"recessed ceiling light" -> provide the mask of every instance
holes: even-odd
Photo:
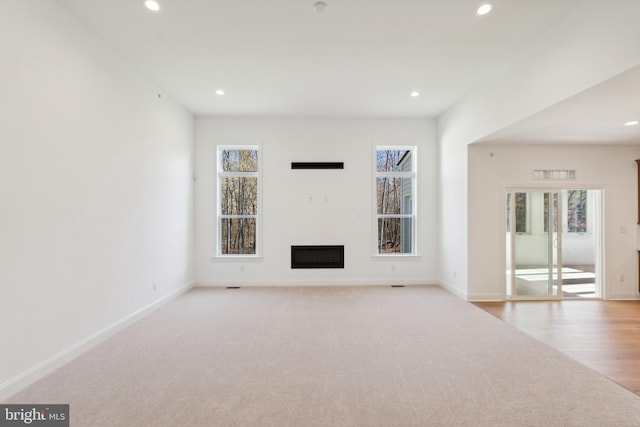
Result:
[[[625,123],[624,125],[627,126],[631,126],[638,125],[640,122],[636,120],[632,121],[630,121]]]
[[[224,90],[220,89],[219,89],[215,91],[216,95],[221,96],[225,95],[225,94]]]
[[[153,0],[146,0],[145,3],[144,3],[147,8],[152,11],[158,11],[160,10],[160,6],[157,1]]]
[[[322,1],[317,1],[319,2],[314,3],[314,7],[317,12],[321,13],[325,11],[327,7],[327,5],[326,3]]]
[[[492,9],[492,5],[488,3],[484,3],[486,4],[482,4],[477,10],[477,14],[480,15],[485,15],[489,13]]]
[[[414,92],[411,92],[410,96],[413,97],[419,97],[420,95],[421,94],[417,91],[412,91]]]

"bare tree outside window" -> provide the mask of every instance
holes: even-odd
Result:
[[[219,224],[219,254],[224,255],[257,255],[258,178],[258,150],[254,147],[240,149],[222,146],[219,150],[218,168],[219,194],[218,216]]]
[[[415,173],[413,149],[407,148],[401,149],[397,148],[379,149],[376,152],[377,235],[377,253],[382,254],[401,254],[414,253],[414,226],[415,221],[414,204],[414,187]]]
[[[567,190],[567,232],[572,233],[585,233],[587,230],[587,190],[573,189],[575,190]]]
[[[516,233],[527,233],[527,193],[516,193],[515,198],[516,227]]]

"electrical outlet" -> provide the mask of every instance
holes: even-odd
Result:
[[[620,275],[620,282],[624,282],[625,281],[625,277],[624,275]]]
[[[152,287],[153,291],[156,291],[157,289],[157,283],[155,282],[153,282]]]

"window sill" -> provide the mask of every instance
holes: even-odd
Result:
[[[400,259],[413,260],[417,260],[422,259],[422,255],[418,254],[388,254],[386,255],[376,254],[372,256],[373,261],[374,260],[395,260]]]
[[[209,257],[215,261],[240,261],[244,262],[249,261],[260,261],[264,258],[259,255],[216,255]]]

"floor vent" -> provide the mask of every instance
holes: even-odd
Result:
[[[291,246],[291,269],[308,269],[331,268],[344,268],[344,246],[333,245],[329,246]]]
[[[226,289],[240,289],[240,287],[238,286],[227,286]]]
[[[391,285],[392,288],[403,288],[406,286],[404,285]]]

